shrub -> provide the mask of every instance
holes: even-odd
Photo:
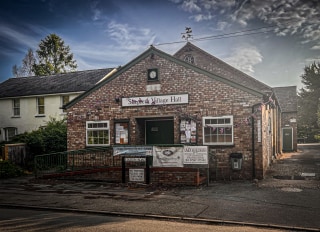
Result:
[[[23,170],[19,167],[11,163],[11,162],[7,160],[5,161],[0,161],[0,178],[9,178],[16,177],[20,176],[24,174]]]

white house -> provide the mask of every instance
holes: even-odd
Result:
[[[40,76],[11,78],[1,83],[0,84],[0,141],[10,141],[13,136],[26,132],[29,132],[45,125],[51,118],[62,119],[66,115],[64,111],[61,107],[80,94],[88,90],[101,80],[108,77],[108,74],[112,74],[116,69],[108,69],[104,69],[81,71],[48,76]]]

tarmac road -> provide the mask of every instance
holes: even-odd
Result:
[[[126,186],[100,182],[83,182],[52,180],[36,180],[32,177],[28,177],[5,180],[0,180],[0,208],[21,208],[51,210],[62,212],[73,212],[94,213],[112,216],[117,215],[140,218],[159,219],[165,219],[194,222],[221,223],[233,225],[253,225],[260,228],[286,229],[292,231],[320,231],[320,183],[319,158],[320,144],[299,146],[299,151],[295,153],[286,153],[272,165],[267,177],[263,180],[258,182],[247,181],[213,182],[208,186],[175,188],[164,191],[143,186],[134,188]]]
[[[204,231],[227,232],[279,232],[284,230],[259,228],[251,226],[231,225],[226,226],[222,225],[213,225],[202,223],[186,223],[164,220],[154,220],[109,216],[93,214],[83,214],[75,212],[56,212],[39,210],[21,209],[4,209],[0,208],[0,225],[1,231],[11,232],[24,232],[31,231],[48,232],[52,231],[73,232],[94,232],[104,231],[113,232],[163,232],[167,231],[174,232],[200,232]]]

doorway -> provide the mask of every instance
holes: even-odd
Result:
[[[293,151],[293,128],[282,128],[282,133],[283,145],[282,150],[285,151]]]
[[[146,120],[145,123],[145,132],[146,140],[145,140],[147,145],[156,144],[174,144],[174,123],[173,119],[155,119],[153,120]]]

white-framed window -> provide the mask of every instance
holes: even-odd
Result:
[[[86,145],[89,146],[103,146],[110,145],[110,122],[108,121],[87,121],[86,124]]]
[[[203,144],[206,145],[233,145],[233,116],[224,116],[220,117],[203,117],[203,139],[204,137]]]
[[[14,117],[19,117],[20,115],[20,99],[17,98],[12,100],[13,114]]]
[[[44,115],[45,113],[45,101],[44,97],[37,97],[37,114],[40,115]]]
[[[4,137],[5,141],[11,141],[11,140],[17,133],[17,128],[13,127],[6,127],[8,128],[4,128]]]
[[[62,96],[61,97],[61,107],[62,107],[68,103],[69,103],[70,99],[70,96],[68,95],[64,95]],[[65,113],[66,113],[66,109],[62,109],[62,112]]]

